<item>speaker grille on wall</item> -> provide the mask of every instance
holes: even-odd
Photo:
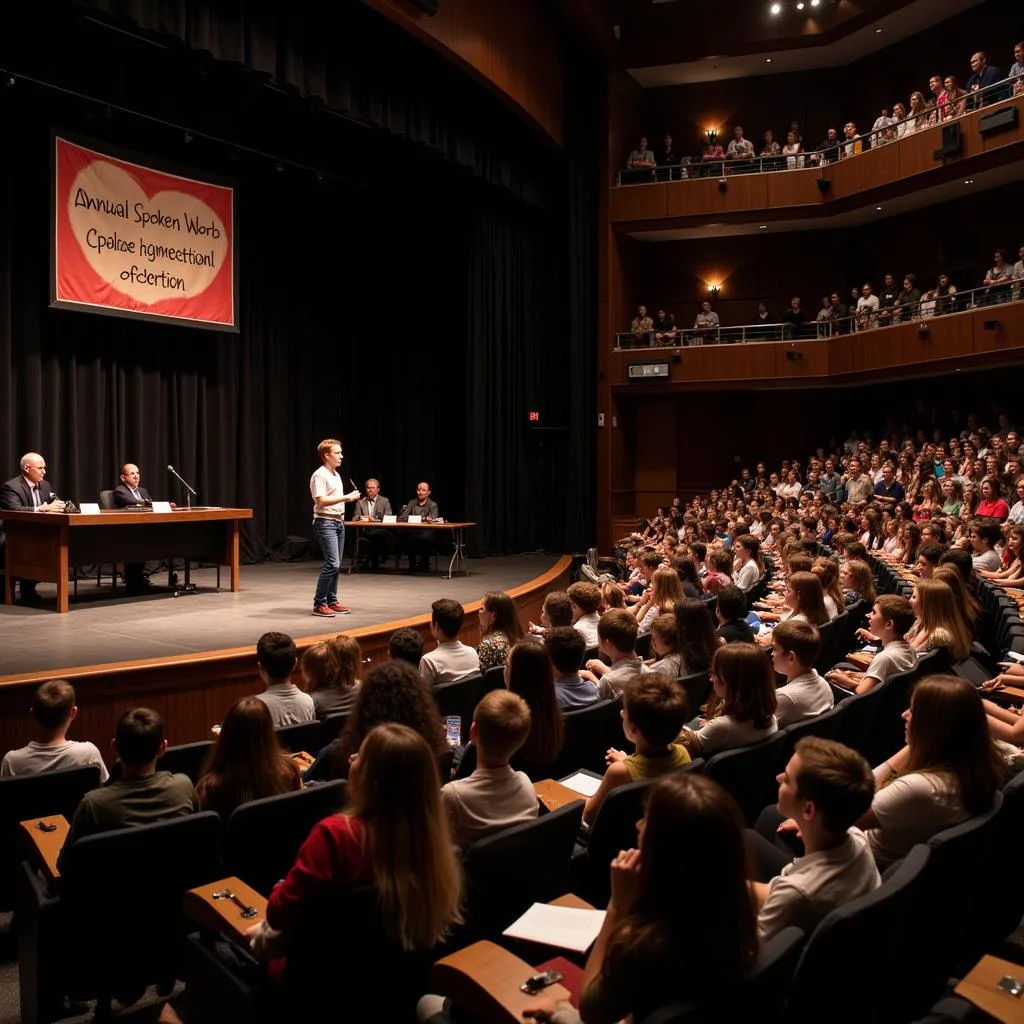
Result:
[[[439,7],[439,0],[407,0],[411,5],[427,15],[432,17],[436,15]]]

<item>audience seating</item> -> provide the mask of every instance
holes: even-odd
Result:
[[[781,730],[784,737],[775,767],[775,775],[783,771],[791,756],[798,740],[804,736],[815,736],[828,739],[835,739],[845,713],[845,708],[840,704],[816,716],[792,724]]]
[[[213,741],[200,741],[191,743],[168,747],[164,755],[157,762],[157,770],[184,774],[189,777],[194,784],[198,781],[206,758],[213,747]]]
[[[465,853],[463,862],[466,874],[468,894],[465,929],[458,937],[462,943],[488,937],[500,942],[500,933],[535,902],[548,902],[569,891],[571,857],[582,820],[584,802],[580,799],[539,817],[534,821],[512,827],[475,842]]]
[[[297,852],[315,824],[322,819],[343,809],[347,801],[347,783],[344,779],[313,785],[298,791],[252,801],[237,808],[227,821],[224,832],[224,873],[240,878],[263,895],[269,896],[274,884],[286,875],[294,862]]]
[[[845,644],[849,614],[844,610],[834,619],[818,627],[821,640],[821,648],[813,666],[819,673],[824,672],[833,667],[849,651],[849,647]]]
[[[325,716],[321,721],[321,734],[318,747],[313,750],[307,751],[315,756],[322,748],[341,736],[350,712],[337,712]]]
[[[181,908],[185,891],[220,877],[220,818],[210,811],[161,822],[84,837],[68,848],[63,859],[59,898],[50,894],[44,882],[23,862],[18,878],[17,913],[21,1018],[24,1024],[42,1024],[64,1014],[60,1009],[63,996],[99,999],[100,1014],[113,997],[132,1002],[151,983],[168,992],[180,971],[180,957],[183,934]]]
[[[709,671],[695,673],[685,676],[678,677],[677,681],[683,687],[686,692],[688,703],[688,714],[692,717],[696,717],[699,713],[699,709],[707,700],[711,692],[711,685]]]
[[[483,682],[480,693],[481,697],[494,690],[505,689],[504,669],[504,665],[496,665],[486,670],[483,674]]]
[[[434,686],[433,694],[441,717],[455,716],[459,717],[462,743],[468,742],[470,728],[476,706],[482,696],[483,678],[478,672],[463,679]]]
[[[15,879],[21,858],[18,823],[29,819],[59,814],[71,821],[83,795],[101,784],[99,766],[85,766],[63,770],[42,772],[0,779],[0,910],[8,910],[13,906]]]
[[[274,730],[282,748],[291,753],[298,753],[302,751],[313,753],[319,750],[325,745],[322,741],[323,725],[318,719],[310,722],[278,727]]]
[[[780,730],[768,738],[756,744],[720,752],[713,755],[705,762],[705,773],[729,792],[736,801],[748,825],[753,825],[761,811],[767,804],[775,802],[777,790],[774,769],[786,741],[785,730]]]
[[[837,702],[842,704],[843,712],[835,736],[836,740],[858,751],[870,760],[873,728],[881,706],[885,689],[889,684],[889,680],[877,684],[870,690],[861,694],[851,694],[833,686],[833,693]]]
[[[1013,864],[1024,845],[1024,772],[1019,772],[1002,787],[1002,806],[997,820],[994,850],[991,860],[992,864]],[[982,901],[976,912],[985,921],[982,925],[986,938],[994,945],[1002,941],[1020,926],[1024,911],[1024,887],[1013,885],[1000,887],[997,899],[994,893],[989,893],[990,898]]]
[[[561,778],[578,769],[586,769],[603,775],[605,766],[605,753],[613,741],[617,747],[622,747],[625,741],[621,726],[621,703],[618,699],[598,702],[586,708],[563,715],[564,737],[562,749],[555,761],[546,768],[545,778]]]
[[[650,633],[637,638],[635,650],[637,655],[643,659],[648,659],[651,655],[651,638]]]

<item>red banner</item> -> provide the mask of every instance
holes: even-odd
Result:
[[[173,321],[226,330],[237,329],[233,188],[167,173],[54,137],[54,227],[52,265],[52,306]]]

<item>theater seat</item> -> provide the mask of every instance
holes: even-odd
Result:
[[[625,742],[621,727],[621,702],[617,700],[604,700],[580,710],[565,713],[563,717],[564,736],[562,749],[555,761],[547,767],[543,778],[561,778],[580,768],[603,774],[607,749],[614,741],[619,747]]]
[[[459,717],[461,741],[464,745],[469,739],[469,732],[476,706],[480,698],[484,680],[480,673],[476,673],[463,679],[437,685],[432,691],[442,720],[448,717]]]
[[[282,748],[291,753],[297,753],[303,751],[314,754],[324,745],[321,741],[323,733],[323,725],[318,719],[309,722],[275,728],[275,733]]]
[[[766,805],[775,801],[777,792],[777,784],[775,780],[775,766],[786,741],[784,730],[780,730],[759,743],[714,754],[705,762],[705,773],[729,792],[736,801],[748,825],[753,825],[761,811]]]
[[[780,751],[774,774],[781,773],[792,755],[797,742],[804,736],[813,736],[829,739],[835,739],[845,714],[845,708],[841,703],[828,711],[785,727],[782,731],[785,739]]]
[[[884,688],[888,685],[888,681],[879,683],[863,694],[847,694],[841,697],[843,712],[835,737],[838,741],[870,758],[872,729],[883,699]]]

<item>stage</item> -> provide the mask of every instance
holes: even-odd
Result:
[[[209,728],[238,696],[256,691],[255,644],[260,634],[273,629],[293,635],[300,647],[343,631],[355,635],[370,662],[385,658],[388,635],[399,626],[411,626],[426,634],[428,650],[434,645],[427,630],[432,600],[451,596],[468,607],[463,642],[478,643],[477,607],[484,593],[502,589],[514,596],[524,623],[537,619],[545,593],[568,586],[571,559],[548,554],[470,560],[470,576],[414,575],[388,571],[340,575],[339,598],[353,613],[323,620],[310,614],[320,562],[268,563],[241,567],[239,592],[215,589],[215,569],[192,570],[199,592],[175,597],[160,585],[141,597],[113,596],[108,578],[101,588],[92,579],[81,580],[67,615],[56,614],[56,586],[39,584],[42,607],[0,606],[0,751],[23,744],[28,736],[26,716],[34,686],[46,678],[65,677],[75,683],[81,711],[71,737],[106,744],[117,716],[126,707],[147,702],[166,716],[171,744],[207,738]],[[154,583],[166,582],[166,574],[153,576]]]

